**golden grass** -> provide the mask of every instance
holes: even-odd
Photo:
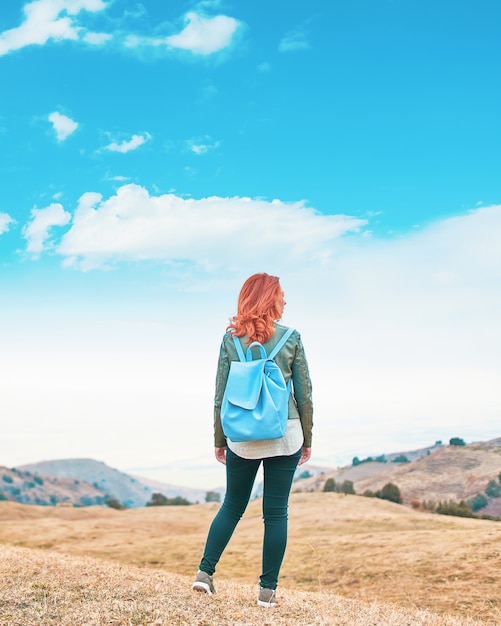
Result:
[[[0,613],[2,626],[133,626],[137,625],[168,626],[280,626],[300,625],[305,626],[475,626],[482,623],[472,619],[438,615],[416,609],[404,609],[386,604],[358,602],[328,592],[304,592],[289,590],[283,591],[280,607],[265,609],[256,606],[257,587],[227,580],[220,582],[215,597],[191,591],[192,578],[176,574],[116,564],[89,558],[56,554],[51,552],[0,546]]]
[[[381,500],[329,493],[299,493],[291,496],[289,544],[280,579],[280,589],[296,590],[316,592],[314,603],[331,602],[334,593],[365,602],[390,602],[406,608],[413,616],[416,610],[429,609],[462,617],[476,617],[490,624],[501,624],[501,523],[434,515],[419,512]],[[208,527],[219,505],[213,503],[186,507],[158,507],[120,511],[100,508],[74,509],[25,506],[12,503],[0,503],[0,542],[32,548],[43,548],[63,554],[84,555],[113,560],[123,564],[156,568],[153,578],[166,576],[165,571],[192,577],[200,559]],[[219,565],[216,579],[219,587],[235,582],[245,585],[257,583],[260,564],[262,531],[261,500],[252,501]],[[297,622],[288,623],[358,623],[354,622]],[[142,570],[144,577],[152,576]],[[399,624],[430,622],[403,622]],[[192,622],[197,626],[205,622]]]

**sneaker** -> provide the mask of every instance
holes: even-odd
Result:
[[[279,605],[276,598],[276,594],[275,590],[270,589],[266,588],[260,588],[258,600],[258,606],[267,607],[273,607]]]
[[[210,595],[215,594],[216,592],[213,582],[213,577],[203,571],[199,570],[197,574],[195,582],[193,584],[192,588],[197,591],[209,594]]]

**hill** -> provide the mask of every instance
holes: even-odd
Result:
[[[34,475],[61,480],[73,479],[73,481],[82,482],[92,487],[95,493],[101,497],[99,502],[87,502],[87,504],[102,504],[107,498],[114,498],[127,507],[142,507],[150,500],[153,493],[158,492],[168,497],[182,496],[191,502],[202,501],[205,496],[205,491],[167,484],[127,474],[111,467],[102,462],[91,459],[65,459],[44,461],[20,466],[17,470],[21,472],[29,472]],[[67,500],[78,504],[77,500],[71,498]],[[52,484],[49,480],[46,484]],[[57,499],[57,493],[53,496]],[[19,501],[26,501],[15,498]]]
[[[451,445],[438,447],[414,461],[404,463],[386,462],[369,462],[337,469],[322,475],[297,481],[294,486],[294,491],[322,491],[327,477],[333,477],[337,483],[349,480],[353,482],[356,493],[362,494],[367,490],[376,491],[389,482],[396,484],[401,491],[404,503],[431,501],[435,502],[452,500],[456,501],[467,500],[484,491],[491,480],[498,483],[501,472],[501,437],[487,442],[477,442],[463,446]],[[501,514],[501,497],[488,497],[490,514],[495,515]]]
[[[102,490],[87,482],[76,478],[48,476],[42,476],[35,472],[14,468],[0,467],[0,500],[9,500],[26,504],[43,505],[54,505],[58,503],[69,503],[79,506],[101,505],[105,503],[107,496]]]
[[[192,577],[114,564],[90,558],[62,556],[52,553],[0,546],[0,593],[2,600],[2,623],[6,625],[27,626],[59,626],[71,624],[129,626],[133,624],[164,626],[170,625],[185,626],[259,626],[271,622],[276,626],[290,626],[295,623],[304,626],[368,626],[424,626],[478,626],[489,623],[466,618],[435,614],[415,608],[404,609],[388,604],[350,600],[334,594],[318,592],[314,593],[288,589],[283,591],[281,605],[273,609],[264,609],[256,606],[255,601],[258,586],[227,581],[218,583],[218,593],[211,597],[191,591]]]
[[[97,504],[104,504],[107,499],[114,498],[128,508],[141,507],[151,500],[152,493],[160,493],[169,498],[180,496],[192,503],[205,502],[206,490],[171,484],[137,475],[129,474],[113,468],[101,461],[85,459],[74,459],[50,460],[18,466],[14,471],[4,468],[6,473],[11,474],[16,483],[15,488],[4,490],[8,499],[28,504],[55,504],[59,502],[69,502],[79,506]],[[42,477],[43,484],[38,484],[36,493],[26,491],[26,481],[17,481],[15,474],[20,475],[37,476],[38,483]],[[297,469],[296,476],[306,475],[315,476],[330,470],[331,468],[309,465],[307,472],[302,468]],[[262,483],[256,483],[253,498],[262,495]],[[63,491],[55,486],[64,484],[77,487]],[[224,488],[217,488],[212,490],[224,497]]]
[[[339,485],[346,480],[352,481],[358,495],[368,490],[375,492],[389,482],[395,483],[401,491],[405,504],[418,505],[425,502],[469,499],[485,491],[490,481],[498,481],[501,473],[501,437],[487,442],[477,442],[463,446],[444,446],[439,442],[426,448],[382,455],[378,459],[386,462],[364,462],[338,469],[309,465],[297,469],[293,491],[322,491],[327,478],[333,477]],[[67,459],[48,461],[25,465],[13,470],[3,469],[5,480],[0,480],[0,497],[32,504],[54,504],[65,500],[79,506],[105,503],[108,498],[114,498],[127,507],[142,507],[150,500],[153,493],[158,492],[168,497],[180,496],[193,503],[205,501],[205,490],[173,485],[122,472],[93,459]],[[501,497],[487,494],[487,505],[478,512],[501,517]],[[261,496],[263,486],[256,482],[253,497]],[[404,457],[408,462],[395,462]],[[222,496],[225,489],[216,489]]]
[[[501,573],[499,547],[501,539],[501,523],[489,521],[435,515],[377,499],[331,493],[298,493],[291,497],[289,516],[289,541],[280,581],[280,590],[321,592],[310,603],[335,594],[368,602],[390,602],[409,609],[427,609],[460,617],[475,616],[493,624],[501,624]],[[134,566],[152,568],[161,578],[167,571],[192,578],[200,559],[208,527],[219,506],[215,503],[174,507],[149,507],[118,511],[102,507],[70,508],[27,506],[0,502],[0,544],[57,552],[63,561],[69,555],[80,557],[87,556]],[[261,499],[251,502],[219,564],[216,579],[217,585],[255,585],[259,573],[262,534]],[[352,624],[348,621],[330,621],[334,624]],[[222,600],[220,607],[226,607],[226,595]]]

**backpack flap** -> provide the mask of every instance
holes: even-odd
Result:
[[[232,361],[230,367],[230,373],[225,391],[226,399],[232,404],[248,410],[253,410],[257,405],[261,392],[264,368],[267,361],[266,359],[260,359],[253,361],[242,362],[238,361]]]

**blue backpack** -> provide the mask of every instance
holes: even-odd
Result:
[[[273,360],[295,329],[288,329],[268,357],[264,346],[258,342],[254,342],[249,345],[245,357],[238,337],[233,338],[240,361],[231,361],[230,369],[221,407],[221,420],[224,433],[231,441],[238,442],[276,439],[284,436],[288,417],[288,403],[293,379],[286,385],[281,370]],[[261,359],[252,360],[252,347],[259,347]]]

